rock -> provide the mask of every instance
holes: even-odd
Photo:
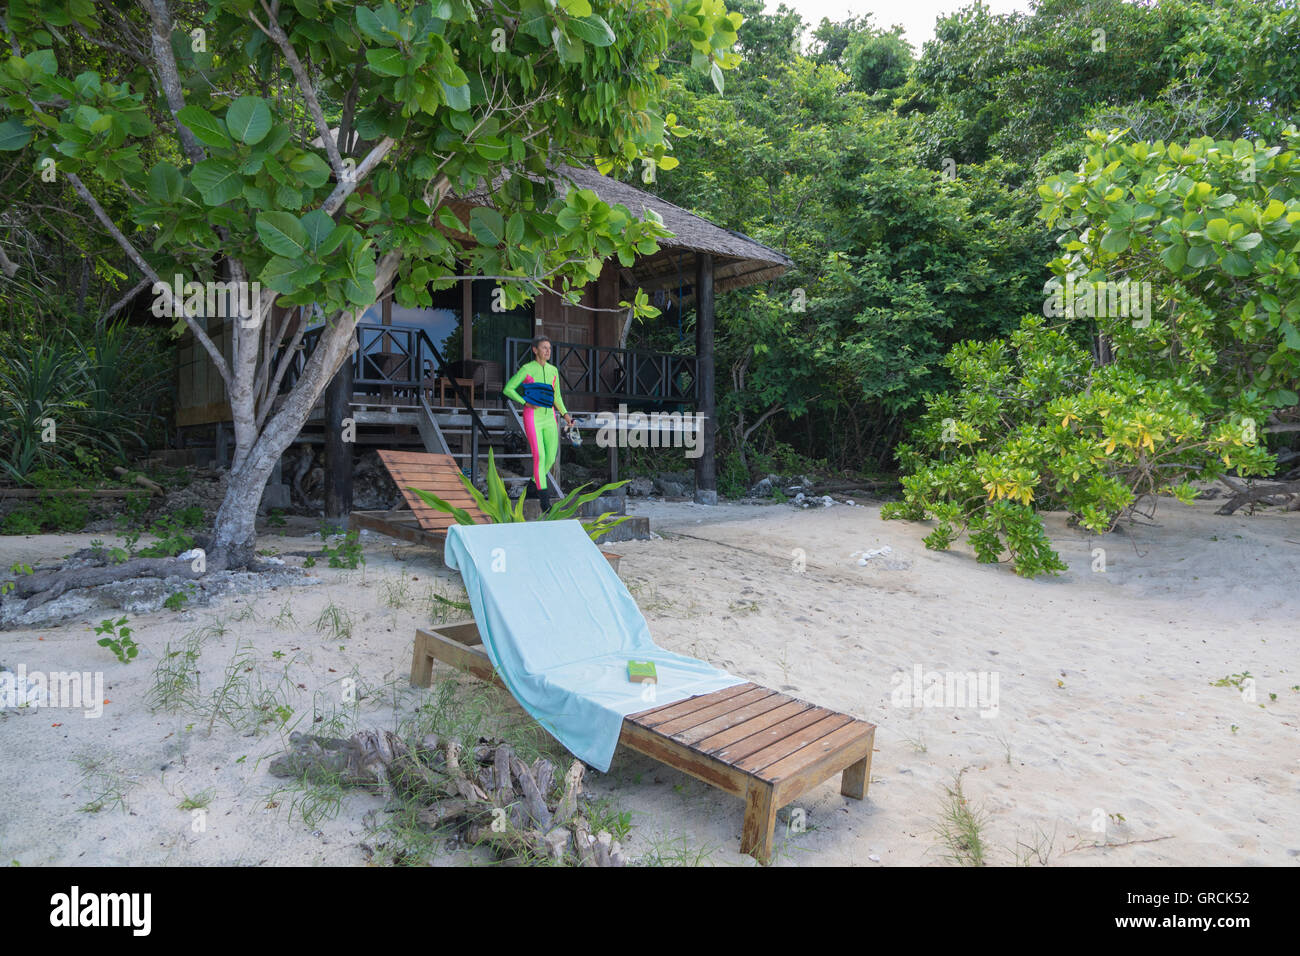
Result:
[[[631,479],[628,484],[624,486],[627,490],[628,495],[634,497],[647,497],[653,494],[655,490],[655,484],[648,478],[639,476]]]
[[[654,488],[665,497],[682,497],[686,495],[686,490],[683,484],[669,476],[665,475],[658,475],[654,481]]]
[[[769,478],[764,478],[757,483],[750,491],[750,497],[767,498],[772,496],[773,488],[773,484]]]
[[[796,492],[794,499],[794,503],[803,505],[805,501],[805,495],[801,492]]]
[[[353,506],[355,510],[387,510],[396,507],[401,496],[393,481],[374,450],[360,456],[356,461],[353,474]]]

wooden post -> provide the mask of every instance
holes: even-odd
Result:
[[[352,511],[353,444],[343,440],[343,420],[351,415],[351,400],[353,396],[353,358],[350,350],[338,372],[327,387],[324,401],[325,423],[324,435],[325,441],[325,517],[334,519],[345,518]]]
[[[697,440],[702,444],[696,450],[702,452],[695,461],[695,502],[708,505],[717,505],[715,450],[716,435],[714,393],[715,378],[714,361],[714,260],[710,253],[697,253],[695,290],[697,315],[696,330],[697,366],[696,373],[698,391],[697,412],[703,416],[703,433]]]
[[[462,279],[462,360],[469,360],[473,358],[473,325],[472,279]]]

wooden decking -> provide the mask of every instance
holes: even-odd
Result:
[[[745,800],[741,850],[766,863],[772,852],[776,812],[837,773],[842,773],[840,793],[855,799],[864,799],[869,784],[875,725],[749,682],[629,715],[624,719],[619,743]],[[433,660],[440,660],[504,688],[483,648],[475,622],[417,631],[411,676],[413,686],[430,686]]]

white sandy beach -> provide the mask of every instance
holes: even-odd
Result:
[[[834,778],[797,801],[808,828],[794,833],[778,821],[776,865],[944,865],[937,828],[958,772],[969,806],[988,815],[982,832],[989,864],[1112,865],[1296,865],[1300,860],[1300,515],[1214,516],[1216,502],[1162,503],[1154,522],[1099,539],[1067,528],[1062,515],[1048,516],[1049,531],[1071,570],[1055,579],[1023,580],[1004,567],[978,565],[963,544],[946,554],[925,550],[926,525],[881,521],[876,504],[797,510],[788,504],[633,503],[662,539],[613,544],[657,642],[793,695],[878,724],[868,799],[843,799]],[[283,679],[297,720],[339,700],[344,677],[382,691],[360,703],[358,726],[395,727],[394,697],[406,712],[429,692],[406,690],[414,630],[429,618],[416,599],[436,580],[452,595],[459,578],[419,549],[367,534],[365,572],[314,568],[319,585],[270,591],[186,611],[130,616],[141,656],[125,666],[95,644],[90,621],[41,630],[0,632],[0,665],[32,671],[104,671],[104,716],[86,720],[79,711],[33,708],[0,714],[0,864],[212,864],[359,865],[367,861],[365,813],[384,806],[383,797],[352,793],[336,817],[309,827],[289,815],[265,766],[284,746],[279,731],[249,736],[147,708],[146,697],[165,645],[217,618],[229,631],[204,643],[200,667],[208,691],[241,641],[253,647],[261,677]],[[588,774],[588,792],[612,796],[633,815],[627,853],[752,866],[739,852],[742,802],[626,750],[606,775]],[[980,706],[899,706],[891,677],[922,672],[982,672],[998,684],[995,716],[981,717]],[[51,559],[88,543],[91,534],[0,539],[2,565]],[[78,811],[91,798],[76,756],[93,755],[125,785],[126,808]],[[313,625],[331,601],[355,619],[351,638],[335,640]],[[212,798],[200,832],[180,801],[207,790]],[[313,546],[312,540],[269,534],[259,544],[284,551]],[[1213,682],[1242,673],[1252,676],[1254,698]],[[852,553],[890,546],[862,567]],[[466,854],[443,853],[438,864],[469,862]],[[1105,549],[1105,572],[1093,571],[1097,546]],[[388,606],[405,589],[405,607]]]

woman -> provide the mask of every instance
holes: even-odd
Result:
[[[522,415],[525,432],[533,455],[534,482],[541,500],[542,512],[549,510],[552,496],[547,483],[547,474],[555,462],[559,445],[559,431],[556,420],[556,411],[564,417],[567,425],[573,426],[574,422],[564,405],[558,383],[558,368],[548,363],[552,353],[551,341],[545,335],[535,338],[532,345],[534,360],[523,365],[510,379],[502,389],[505,396],[525,406]]]

